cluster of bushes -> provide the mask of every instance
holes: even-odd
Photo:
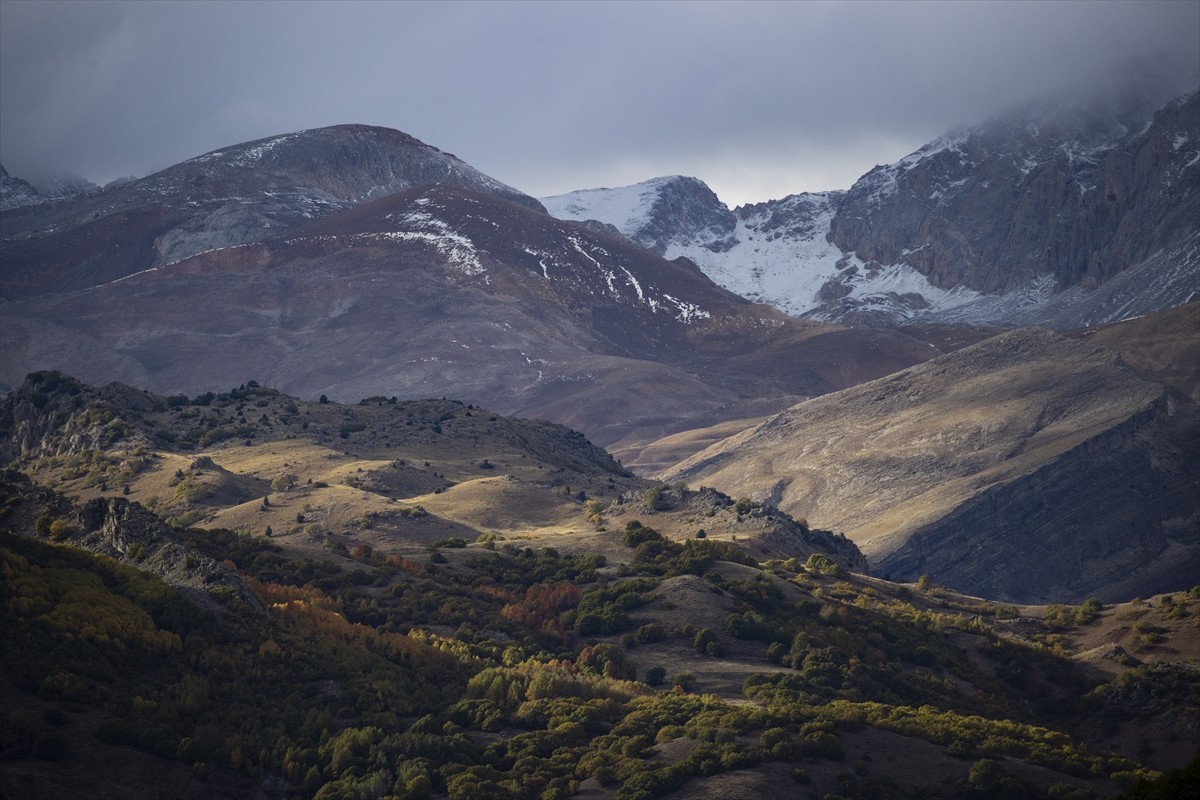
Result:
[[[749,555],[732,543],[704,538],[688,540],[681,543],[668,540],[657,531],[644,525],[636,519],[627,523],[622,539],[624,546],[636,549],[629,569],[631,574],[648,574],[668,577],[683,574],[703,575],[718,560],[754,566],[758,565]]]
[[[183,543],[240,571],[266,611],[230,606],[221,618],[204,612],[158,580],[104,558],[5,535],[0,538],[0,623],[3,669],[19,688],[52,702],[104,707],[100,738],[189,763],[199,776],[216,767],[283,776],[296,797],[545,797],[568,797],[588,778],[596,778],[622,800],[643,800],[679,788],[691,779],[764,762],[843,758],[839,734],[866,726],[922,738],[981,764],[959,787],[965,797],[1016,784],[988,764],[1010,756],[1080,776],[1145,776],[1134,763],[1085,751],[1064,734],[1032,722],[1040,700],[1021,685],[1026,670],[1057,687],[1075,688],[1065,661],[1000,640],[967,614],[935,614],[836,580],[837,571],[819,560],[747,579],[720,579],[716,560],[750,561],[730,544],[701,539],[677,543],[633,522],[624,534],[635,555],[626,576],[602,577],[604,558],[492,542],[493,549],[468,548],[449,570],[360,547],[343,553],[352,563],[293,559],[269,541],[218,530],[179,532]],[[721,630],[688,630],[695,651],[718,658],[730,639],[758,643],[764,658],[788,669],[750,676],[743,688],[748,705],[691,694],[696,678],[653,664],[653,645],[669,637],[661,622],[634,622],[635,611],[653,600],[663,575],[709,576],[734,607]],[[70,758],[57,723],[11,718],[0,741],[0,757]],[[1186,675],[1144,672],[1099,699],[1110,704],[1135,696],[1178,697]],[[945,635],[949,629],[982,637],[997,668],[990,678]],[[847,777],[842,791],[863,796],[912,797],[861,775]],[[671,763],[651,757],[656,746],[686,738],[686,755]]]

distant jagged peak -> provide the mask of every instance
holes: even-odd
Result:
[[[638,183],[615,187],[600,187],[577,190],[558,195],[540,198],[553,216],[563,220],[580,221],[594,219],[612,224],[622,230],[642,223],[661,194],[674,186],[712,194],[711,189],[698,178],[677,175],[652,178]]]
[[[743,204],[733,209],[734,214],[740,219],[744,219],[783,209],[791,211],[795,210],[836,207],[837,203],[845,196],[847,190],[830,190],[814,192],[801,192],[787,195],[782,198]]]
[[[0,210],[6,210],[41,203],[46,199],[38,193],[36,188],[27,181],[15,176],[11,176],[4,167],[0,164]]]
[[[703,181],[690,176],[673,175],[659,177],[623,187],[587,189],[541,199],[551,215],[563,220],[578,221],[594,220],[614,226],[629,239],[658,254],[663,255],[670,246],[684,239],[704,245],[713,244],[718,247],[732,236],[736,221],[734,214]]]
[[[49,198],[68,197],[92,191],[100,188],[97,184],[80,175],[68,171],[54,170],[36,178],[35,182],[40,194]]]

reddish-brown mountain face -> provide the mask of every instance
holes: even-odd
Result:
[[[288,176],[265,168],[257,194],[251,183],[258,172],[228,166],[256,154],[264,162],[294,146],[288,136],[201,157],[147,179],[174,200],[137,206],[130,197],[148,198],[149,187],[133,184],[31,209],[6,220],[3,339],[6,353],[0,381],[14,387],[33,369],[59,368],[96,383],[117,380],[167,393],[219,390],[251,379],[303,396],[355,400],[370,395],[451,396],[511,413],[541,416],[578,427],[605,445],[777,410],[805,396],[824,393],[925,360],[934,350],[897,332],[857,331],[793,319],[718,288],[687,260],[667,261],[617,235],[551,218],[535,203],[461,166],[457,183],[430,183],[396,192],[377,187],[343,163],[342,138],[368,155],[382,132],[351,127],[298,134],[304,144],[321,141],[335,164],[319,164],[322,150],[306,150],[303,178],[335,199],[319,206],[281,188]],[[403,181],[440,177],[435,165],[461,163],[393,131],[400,151],[420,150],[423,157]],[[210,174],[229,178],[222,190],[192,195],[177,175]],[[67,209],[100,209],[50,232],[34,230],[33,218],[65,217]],[[233,190],[241,200],[202,199]],[[190,204],[211,203],[216,210],[192,213]],[[364,203],[375,188],[385,196]]]
[[[437,183],[470,187],[541,210],[539,202],[483,174],[453,156],[396,130],[360,125],[343,125],[272,137],[211,152],[121,186],[7,210],[0,225],[0,252],[5,266],[2,295],[6,300],[95,285],[212,249],[277,237],[300,224],[412,187]]]

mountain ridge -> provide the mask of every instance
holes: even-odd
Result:
[[[222,247],[89,286],[9,302],[0,323],[7,356],[0,366],[0,380],[14,387],[30,371],[51,366],[100,382],[117,379],[167,393],[198,393],[237,383],[251,373],[294,394],[351,400],[376,394],[434,396],[450,393],[510,413],[544,416],[583,429],[607,446],[633,435],[646,439],[687,427],[696,414],[702,423],[778,410],[797,399],[924,360],[937,351],[902,334],[852,330],[790,318],[718,287],[687,261],[666,261],[620,237],[569,223],[485,192],[442,184],[418,187],[293,225],[261,240]]]
[[[473,187],[542,211],[539,202],[483,174],[453,156],[397,130],[361,125],[342,125],[273,136],[206,153],[134,181],[48,203],[9,209],[0,222],[0,256],[6,265],[2,293],[8,300],[100,284],[214,249],[275,238],[296,225],[396,192],[435,182]]]
[[[1142,98],[1063,105],[1035,102],[977,126],[957,128],[893,164],[876,166],[847,190],[804,194],[728,209],[697,179],[660,178],[620,189],[583,191],[542,199],[552,214],[575,220],[593,216],[668,257],[688,256],[724,287],[798,315],[859,325],[935,322],[1004,325],[1043,324],[1062,329],[1109,322],[1189,302],[1200,287],[1200,91],[1192,91],[1151,110]],[[672,235],[668,209],[686,208]],[[697,228],[697,219],[722,220],[720,225]],[[688,203],[670,199],[686,192]]]
[[[1180,393],[1138,375],[1113,352],[1029,327],[1004,334],[890,376],[800,404],[703,451],[662,473],[663,480],[703,481],[734,495],[749,495],[846,535],[860,545],[877,574],[910,581],[924,574],[965,592],[1026,602],[1077,601],[1091,593],[1108,598],[1135,596],[1159,580],[1186,584],[1200,554],[1194,532],[1200,519],[1195,462],[1200,456],[1200,410]]]

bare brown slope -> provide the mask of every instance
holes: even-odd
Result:
[[[1120,355],[1124,362],[1152,378],[1187,394],[1195,403],[1200,403],[1200,301],[1186,305],[1109,325],[1072,332],[1068,335],[1098,344]]]
[[[541,211],[539,202],[490,178],[449,154],[396,130],[364,125],[342,125],[302,131],[234,145],[196,157],[139,180],[46,203],[7,210],[0,221],[0,298],[13,299],[94,286],[212,249],[262,241],[317,218],[412,187],[439,183],[472,187]]]
[[[729,419],[774,413],[800,400],[918,363],[937,352],[912,338],[889,331],[855,331],[795,319],[722,290],[688,264],[666,261],[641,248],[488,194],[458,187],[436,186],[406,191],[302,226],[271,242],[226,247],[93,288],[9,302],[0,320],[5,357],[0,364],[0,382],[14,388],[34,369],[60,369],[99,384],[120,378],[165,394],[219,391],[252,379],[302,397],[354,401],[367,396],[452,397],[510,413],[546,418],[579,428],[604,446],[644,440]]]
[[[1095,595],[1108,599],[1189,586],[1200,563],[1197,465],[1200,461],[1200,413],[1193,403],[1123,366],[1113,354],[1039,329],[1020,329],[871,383],[803,403],[754,428],[709,448],[668,471],[666,479],[706,483],[733,495],[766,499],[820,527],[844,533],[862,548],[877,574],[911,580],[924,573],[949,586],[983,596],[1020,601],[1062,601]]]

